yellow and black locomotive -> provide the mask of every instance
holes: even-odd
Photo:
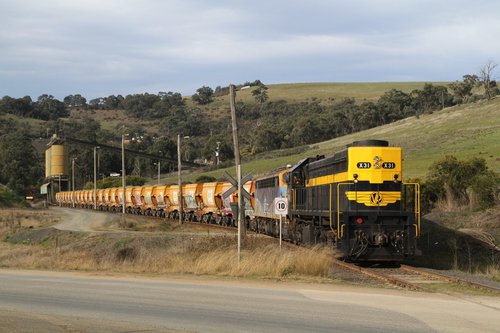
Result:
[[[302,160],[287,173],[284,177],[288,184],[288,194],[290,203],[289,218],[286,233],[289,239],[296,242],[313,244],[323,242],[332,243],[339,251],[341,256],[351,260],[364,260],[399,261],[407,256],[420,254],[415,242],[420,233],[420,217],[419,184],[402,183],[402,152],[400,147],[389,147],[388,141],[376,140],[368,140],[354,142],[332,156],[326,158],[322,156]]]

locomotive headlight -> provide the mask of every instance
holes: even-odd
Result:
[[[353,174],[354,182],[355,183],[359,182],[358,181],[358,174]]]
[[[398,181],[399,175],[398,174],[394,174],[394,182],[397,183]]]
[[[374,168],[378,169],[379,167],[380,169],[380,164],[381,158],[379,156],[375,156],[374,159]]]

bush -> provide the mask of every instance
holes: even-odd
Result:
[[[204,175],[200,175],[195,181],[196,183],[209,182],[215,182],[216,180],[216,178],[212,176]]]
[[[6,207],[23,206],[27,206],[27,203],[22,199],[24,198],[20,197],[14,193],[8,188],[2,185],[0,185],[0,207]]]
[[[476,209],[485,209],[494,206],[499,193],[500,178],[493,172],[488,170],[485,174],[476,175],[473,180],[471,187],[472,191],[477,195]]]
[[[122,185],[122,178],[120,177],[108,177],[101,180],[100,179],[97,183],[97,188],[104,188],[121,187]],[[138,176],[126,176],[126,185],[129,186],[141,186],[145,184],[146,180],[145,178]],[[94,185],[93,186],[93,182],[87,182],[85,185],[85,189],[92,189]]]
[[[192,96],[192,100],[197,103],[201,105],[205,105],[210,103],[213,101],[213,97],[214,93],[212,89],[211,88],[207,86],[200,87],[202,88],[197,89],[197,93],[193,95]]]
[[[478,158],[474,158],[460,162],[455,156],[446,156],[444,159],[435,163],[431,166],[427,181],[424,186],[425,191],[422,191],[422,196],[430,208],[440,201],[447,202],[449,208],[464,206],[469,206],[474,209],[484,209],[494,205],[499,192],[500,178],[495,172],[489,170],[484,159]]]

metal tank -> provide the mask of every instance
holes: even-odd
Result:
[[[68,153],[65,145],[52,145],[46,152],[46,172],[45,174],[46,178],[66,176],[68,175]]]

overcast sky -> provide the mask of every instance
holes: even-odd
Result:
[[[61,100],[69,94],[81,94],[88,99],[116,94],[174,92],[190,95],[203,85],[214,87],[259,79],[267,84],[301,82],[455,81],[468,73],[475,73],[489,60],[500,63],[500,1],[470,0],[299,0],[208,1],[191,0],[0,0],[0,96],[20,97],[29,95],[34,99],[46,92]]]

